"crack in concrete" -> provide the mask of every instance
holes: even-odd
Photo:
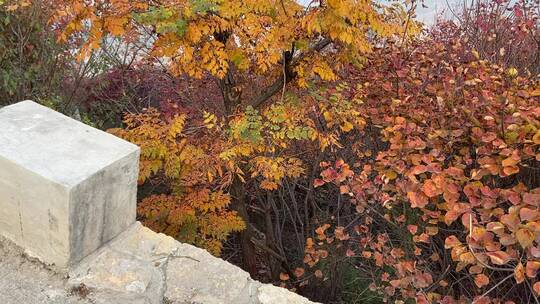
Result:
[[[22,219],[22,211],[21,204],[20,200],[17,200],[18,204],[18,209],[19,221],[21,234],[21,238],[24,242],[24,233]]]

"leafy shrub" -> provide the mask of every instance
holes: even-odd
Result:
[[[154,184],[166,183],[168,194],[151,195],[143,199],[138,206],[138,213],[145,225],[157,231],[166,233],[182,241],[194,244],[207,249],[214,254],[219,255],[222,248],[222,242],[233,232],[245,229],[245,224],[235,212],[227,209],[231,198],[222,189],[227,180],[231,180],[231,174],[221,169],[226,166],[211,154],[205,154],[203,147],[215,149],[220,147],[212,145],[211,135],[198,132],[195,136],[187,137],[185,126],[186,115],[177,115],[169,120],[164,119],[154,108],[140,114],[128,114],[125,118],[126,129],[112,129],[112,133],[133,142],[141,147],[141,162],[139,178],[140,184],[148,181]]]
[[[371,290],[379,292],[386,300],[402,301],[413,298],[418,303],[455,303],[468,299],[480,303],[508,300],[523,303],[540,294],[540,284],[535,277],[540,266],[540,214],[538,209],[540,202],[540,92],[539,79],[521,76],[515,69],[504,69],[470,54],[465,58],[461,57],[460,42],[446,44],[429,41],[418,41],[412,50],[405,51],[393,46],[383,49],[371,57],[365,69],[349,78],[363,84],[364,103],[356,110],[364,115],[368,127],[359,130],[358,140],[368,144],[351,145],[355,154],[345,160],[358,170],[351,174],[345,161],[321,164],[323,170],[314,184],[320,187],[329,183],[339,187],[340,199],[355,207],[358,216],[351,221],[343,221],[343,215],[334,214],[334,218],[342,217],[342,223],[331,222],[317,228],[316,237],[307,241],[305,261],[321,279],[329,265],[317,267],[338,251],[366,275],[372,276]],[[375,136],[373,141],[363,139]]]
[[[458,40],[464,46],[463,50],[475,49],[481,58],[503,66],[516,68],[523,72],[529,72],[534,76],[540,74],[540,13],[537,0],[521,0],[517,1],[503,0],[479,0],[454,8],[454,18],[450,20],[439,20],[439,24],[433,28],[431,34],[434,39],[441,41],[447,38],[449,43]]]
[[[66,45],[56,44],[56,36],[47,23],[51,13],[50,9],[41,1],[24,1],[18,4],[14,1],[8,1],[4,4],[0,3],[0,105],[6,105],[26,99],[32,99],[51,105],[57,105],[60,101],[62,94],[62,83],[68,73],[68,66],[70,55],[66,51]]]

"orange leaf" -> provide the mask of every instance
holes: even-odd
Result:
[[[345,185],[341,185],[340,188],[340,192],[341,194],[345,194],[350,192],[350,190],[349,186]]]
[[[482,274],[478,274],[477,276],[476,274],[474,281],[476,285],[480,288],[489,284],[489,279],[486,275]]]
[[[520,160],[520,157],[516,150],[514,150],[514,152],[507,158],[502,161],[502,166],[505,167],[514,166],[518,164]]]
[[[363,251],[362,254],[363,257],[366,258],[370,258],[372,255],[373,254],[369,251]]]
[[[525,280],[525,270],[523,265],[520,261],[519,263],[514,270],[514,276],[516,280],[517,283],[520,284]]]
[[[436,185],[432,180],[428,179],[429,180],[426,180],[422,187],[422,190],[425,195],[431,198],[440,195],[441,193],[440,189],[438,189]]]
[[[305,272],[304,268],[297,267],[299,268],[296,268],[294,272],[296,277],[298,278],[302,276],[303,276],[304,272]]]
[[[526,265],[526,275],[530,278],[535,278],[538,270],[540,269],[540,261],[528,261]]]
[[[533,289],[536,294],[540,296],[540,282],[536,282],[533,286]]]
[[[519,167],[517,166],[505,166],[507,167],[503,167],[503,170],[504,174],[509,175],[507,176],[515,174],[519,172]]]
[[[489,252],[485,254],[490,257],[492,263],[498,265],[503,265],[509,262],[511,258],[506,252],[502,251],[498,251],[494,252]]]
[[[421,208],[425,207],[428,203],[428,199],[423,193],[417,192],[408,192],[407,194],[407,198],[409,199],[411,203],[411,207],[416,208]]]
[[[290,278],[288,274],[284,273],[280,273],[280,280],[285,281],[289,280],[289,278]]]
[[[522,221],[530,221],[536,219],[537,215],[538,215],[538,211],[533,209],[525,208],[521,208],[520,211],[520,217]]]
[[[461,245],[461,243],[456,236],[452,235],[445,239],[445,248],[448,249]]]
[[[321,270],[316,270],[314,274],[315,274],[316,277],[320,279],[321,278],[323,277],[323,274]]]

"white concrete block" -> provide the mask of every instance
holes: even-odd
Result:
[[[93,128],[31,101],[24,101],[0,109],[0,233],[46,263],[53,264],[59,269],[67,269],[120,233],[135,221],[139,151],[138,147],[112,135]]]

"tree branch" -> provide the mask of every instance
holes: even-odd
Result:
[[[295,77],[294,73],[292,73],[292,68],[296,66],[300,61],[310,54],[321,51],[322,50],[331,43],[331,39],[325,38],[315,44],[310,48],[304,52],[300,53],[297,57],[291,56],[285,63],[285,68],[287,72],[285,77],[281,76],[277,79],[270,85],[263,89],[261,94],[252,99],[249,104],[255,108],[259,107],[283,88],[283,86],[292,81]]]

